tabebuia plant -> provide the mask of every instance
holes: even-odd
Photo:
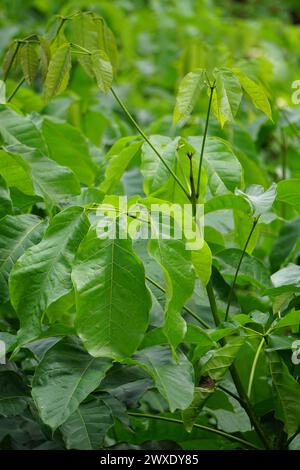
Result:
[[[53,449],[150,448],[163,449],[299,449],[300,414],[299,361],[299,292],[300,288],[299,245],[300,180],[293,178],[273,182],[256,157],[253,141],[242,125],[232,127],[237,111],[263,114],[272,122],[268,91],[248,65],[239,62],[235,68],[192,69],[178,84],[173,124],[167,135],[148,135],[125,104],[126,90],[118,84],[118,61],[115,37],[102,18],[91,12],[81,12],[55,19],[45,35],[38,33],[13,41],[4,57],[0,112],[0,337],[1,343],[0,390],[0,439],[2,448]],[[73,94],[72,79],[78,73],[80,80],[93,80],[100,93],[82,111],[83,126],[72,125],[56,106],[58,94]],[[94,110],[102,105],[113,128],[116,114],[123,124],[119,138],[98,144],[93,129],[101,125]],[[24,114],[17,99],[25,83],[45,99],[39,113]],[[193,109],[200,104],[207,108],[204,117],[190,133]],[[6,95],[5,88],[8,79],[15,84]],[[251,160],[243,149],[248,146],[254,156]]]

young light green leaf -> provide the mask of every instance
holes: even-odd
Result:
[[[31,168],[19,155],[0,150],[0,173],[6,182],[7,186],[16,188],[23,193],[27,195],[34,195],[35,193],[31,176]]]
[[[206,286],[211,276],[212,264],[212,254],[208,244],[204,241],[203,247],[198,250],[191,250],[191,259],[195,270],[196,276],[200,279],[204,286]]]
[[[78,250],[76,262],[72,272],[72,278],[75,286],[76,296],[76,328],[87,349],[95,357],[111,357],[116,359],[132,355],[141,342],[148,323],[148,314],[151,305],[149,293],[145,285],[145,278],[143,265],[133,252],[130,239],[112,238],[98,238],[95,228],[91,228]]]
[[[183,119],[187,118],[191,113],[195,105],[199,95],[201,91],[205,85],[205,73],[204,69],[197,69],[194,71],[189,73],[184,77],[180,83],[176,99],[176,105],[174,111],[173,120],[174,124]]]
[[[213,197],[205,202],[204,210],[205,214],[221,210],[238,210],[246,214],[251,215],[251,205],[243,196],[235,194],[223,194],[218,196]]]
[[[32,385],[32,395],[37,407],[43,422],[49,426],[54,430],[68,420],[76,411],[83,400],[98,387],[107,372],[112,364],[108,359],[98,358],[94,358],[87,353],[75,338],[67,337],[58,342],[47,351],[36,369]]]
[[[97,84],[99,88],[103,93],[107,93],[110,89],[112,84],[113,78],[113,71],[112,66],[106,53],[101,50],[97,50],[99,51],[92,52],[91,57],[92,70],[96,79]]]
[[[276,185],[277,184],[273,183],[268,190],[264,191],[263,187],[259,185],[252,185],[247,188],[245,192],[238,189],[234,192],[238,195],[244,196],[246,200],[248,200],[251,205],[253,209],[253,217],[258,217],[271,209],[276,197]]]
[[[52,56],[49,65],[44,85],[44,92],[46,100],[49,100],[53,97],[64,91],[67,86],[69,79],[71,67],[71,49],[69,44],[64,44],[55,51]]]
[[[215,89],[212,102],[212,108],[215,115],[223,128],[226,121],[232,121],[238,110],[242,97],[242,90],[239,81],[230,69],[222,68],[214,70],[215,82]]]
[[[255,107],[260,110],[272,121],[272,113],[270,104],[266,94],[261,84],[255,82],[251,79],[240,69],[234,68],[233,72],[238,79],[242,87],[251,99]]]
[[[289,262],[288,266],[287,266],[272,274],[271,279],[274,286],[274,287],[278,287],[291,285],[300,287],[300,266],[297,265]]]
[[[26,80],[29,84],[32,84],[36,76],[38,68],[38,63],[39,63],[35,45],[28,41],[23,44],[22,45],[19,53],[20,55],[21,64],[23,73]]]
[[[72,291],[71,268],[78,246],[88,229],[88,221],[82,208],[74,206],[64,210],[53,218],[42,241],[38,244],[28,249],[15,265],[9,279],[9,286],[11,301],[20,319],[21,327],[19,334],[20,345],[30,341],[40,334],[42,317],[51,304],[68,295]]]

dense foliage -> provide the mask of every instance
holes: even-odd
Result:
[[[295,102],[300,74],[298,45],[300,40],[296,2],[246,2],[225,2],[222,8],[213,0],[157,1],[68,1],[61,10],[60,1],[2,1],[0,43],[4,51],[0,95],[0,378],[0,449],[300,449],[300,406],[299,368],[300,280],[300,108]],[[140,210],[161,203],[159,228],[166,223],[163,217],[172,203],[179,209],[188,204],[191,229],[183,238],[152,237],[149,241],[135,235],[148,223],[121,205],[120,195]],[[118,231],[130,226],[130,236],[110,238],[98,236],[99,207],[116,210],[115,220]],[[204,208],[204,237],[197,230],[199,204]],[[180,221],[175,210],[168,223],[173,229]]]

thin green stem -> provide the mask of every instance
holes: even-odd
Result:
[[[204,132],[201,149],[200,156],[199,166],[198,170],[197,187],[196,196],[197,200],[199,198],[200,190],[201,175],[204,152],[204,151],[206,140],[210,115],[214,89],[215,89],[215,82],[210,88],[210,94],[207,112],[205,126]]]
[[[218,326],[220,325],[221,321],[218,314],[218,310],[215,297],[213,290],[212,283],[210,279],[208,283],[207,282],[206,290],[208,297],[210,305],[211,310],[215,324]]]
[[[140,127],[125,105],[121,99],[114,90],[112,87],[111,91],[114,97],[124,112],[127,117],[145,141],[151,148],[174,179],[181,188],[185,194],[188,199],[190,199],[190,195],[180,180],[169,165],[168,165],[161,154],[151,142],[144,132]]]
[[[196,313],[195,313],[188,307],[184,305],[183,308],[183,310],[195,319],[203,326],[208,329],[211,327],[203,320],[199,317],[198,317]],[[165,289],[154,280],[150,277],[146,275],[145,278],[145,279],[153,285],[162,292],[165,293],[166,293]]]
[[[7,100],[7,103],[11,101],[25,81],[25,80],[24,76],[19,82],[13,91],[10,95]]]
[[[197,199],[195,185],[194,177],[193,172],[193,164],[192,160],[193,156],[193,153],[188,152],[187,155],[187,156],[189,159],[190,168],[190,172],[189,176],[190,178],[190,182],[191,192],[190,199],[192,206],[192,216],[195,217],[196,217],[197,207]]]
[[[5,83],[7,79],[12,66],[16,56],[20,47],[20,41],[17,41],[17,44],[13,54],[8,65],[6,69],[6,71],[3,78],[3,80]]]
[[[260,354],[261,351],[265,342],[265,337],[263,337],[260,342],[255,354],[251,369],[250,374],[247,393],[249,400],[251,396],[251,395],[254,377],[258,361]]]
[[[230,307],[231,305],[232,298],[238,275],[244,256],[253,233],[258,222],[258,218],[255,218],[252,225],[250,232],[244,246],[238,265],[235,274],[233,282],[231,286],[228,298],[227,306],[225,316],[225,321],[227,321]]]
[[[258,450],[262,450],[261,448],[254,444],[248,441],[220,430],[196,423],[194,427],[202,430],[216,434],[226,438],[234,442],[237,442],[249,448],[257,449]],[[146,413],[127,412],[129,416],[137,417],[158,420],[183,425],[183,421],[178,419],[166,417],[158,415],[154,415]]]

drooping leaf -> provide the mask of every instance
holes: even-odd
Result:
[[[41,330],[41,320],[47,309],[51,304],[68,295],[72,291],[71,272],[72,263],[75,257],[76,251],[88,228],[88,221],[82,208],[74,206],[64,210],[55,216],[51,221],[43,239],[40,243],[28,249],[15,265],[10,275],[9,286],[11,301],[20,319],[21,327],[19,335],[22,344],[38,336]]]
[[[95,228],[91,228],[86,237],[79,248],[72,276],[76,293],[76,328],[87,349],[93,356],[119,358],[130,356],[136,350],[142,339],[148,323],[148,314],[150,307],[150,296],[145,284],[144,269],[141,262],[134,253],[129,239],[111,238],[99,238]]]
[[[113,71],[112,66],[106,53],[102,49],[91,53],[91,60],[92,68],[97,84],[99,88],[103,93],[107,93],[110,89],[112,84],[113,78]]]
[[[204,286],[206,286],[211,276],[212,262],[212,254],[208,244],[204,241],[203,247],[198,250],[191,250],[191,256],[192,262],[195,270],[196,276],[200,279]]]
[[[92,392],[98,387],[108,370],[111,366],[111,362],[107,359],[91,357],[82,347],[77,340],[71,337],[63,339],[52,346],[45,354],[37,368],[33,379],[32,388],[32,395],[37,407],[42,420],[54,430],[65,422],[78,408],[81,402]]]
[[[113,426],[113,420],[110,408],[106,405],[104,401],[97,399],[80,405],[77,409],[63,424],[60,428],[66,445],[67,449],[88,450],[96,450],[102,448],[104,438],[107,432]]]
[[[0,168],[0,219],[6,215],[12,213],[12,203],[9,190],[5,181],[2,177],[1,174],[1,166]]]
[[[21,191],[27,195],[34,195],[34,190],[31,175],[31,171],[30,167],[19,155],[0,150],[0,173],[6,182],[9,188],[14,187]]]
[[[8,299],[8,278],[11,270],[18,259],[26,250],[28,248],[38,243],[41,239],[47,222],[32,214],[23,214],[15,216],[8,215],[1,220],[0,231],[0,301],[2,302]]]
[[[284,362],[276,352],[270,352],[268,355],[273,385],[276,392],[275,397],[277,406],[276,405],[275,413],[276,417],[284,423],[284,428],[289,437],[299,430],[300,424],[300,409],[294,404],[299,403],[300,397],[300,386],[298,383],[290,373]]]
[[[44,93],[46,100],[50,100],[53,97],[64,91],[67,86],[68,85],[71,67],[71,49],[69,44],[64,44],[55,51],[52,56],[49,65],[44,85]]]
[[[19,53],[20,55],[21,64],[23,73],[26,80],[29,84],[32,84],[36,76],[38,68],[38,57],[35,45],[28,41],[22,45]]]
[[[187,118],[191,113],[197,101],[199,95],[201,91],[205,85],[205,73],[204,69],[197,69],[194,71],[189,73],[184,77],[179,85],[179,87],[176,99],[176,105],[174,111],[173,120],[174,124],[183,119]]]
[[[242,90],[239,81],[230,69],[220,68],[222,69],[215,69],[214,73],[215,77],[215,89],[213,97],[212,106],[215,115],[223,128],[226,121],[232,121],[238,110],[242,97]]]
[[[267,96],[263,88],[259,83],[255,82],[251,79],[240,69],[234,68],[233,71],[240,83],[242,87],[249,96],[255,107],[263,112],[268,118],[272,120],[272,113],[270,104]]]
[[[259,185],[252,185],[247,188],[245,192],[244,192],[236,188],[236,194],[244,196],[246,200],[248,200],[251,205],[253,209],[253,217],[258,217],[271,209],[276,197],[276,185],[274,182],[269,189],[265,191],[263,187]]]
[[[173,358],[170,348],[165,346],[154,346],[140,351],[134,355],[133,360],[147,371],[153,379],[158,390],[167,401],[171,412],[173,412],[177,409],[185,409],[192,401],[194,388],[193,379],[194,374],[192,365],[181,351],[177,351],[177,361]]]

